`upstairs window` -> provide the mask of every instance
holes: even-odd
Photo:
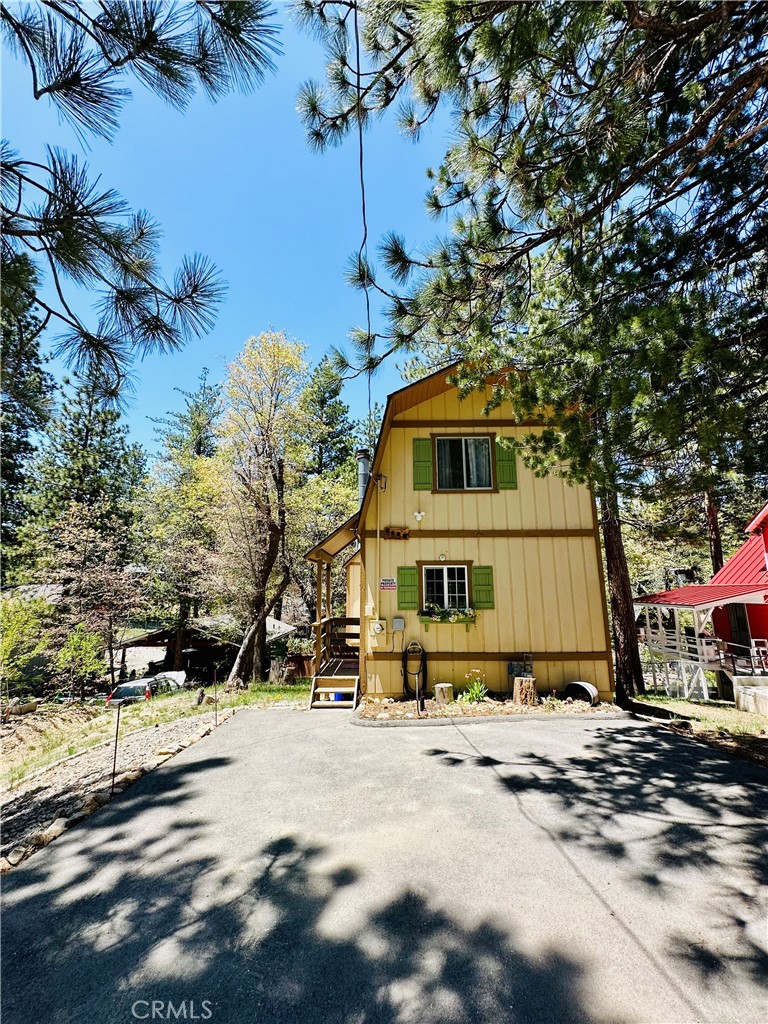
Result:
[[[431,605],[440,608],[466,609],[469,605],[467,565],[440,565],[432,566],[428,565],[423,567],[423,591],[425,607]]]
[[[437,472],[437,490],[489,490],[494,489],[491,458],[491,438],[487,436],[468,436],[466,437],[435,437]]]

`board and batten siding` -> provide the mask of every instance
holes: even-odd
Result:
[[[360,529],[365,573],[361,626],[361,671],[368,693],[401,694],[400,636],[390,632],[394,615],[405,618],[404,643],[417,639],[427,649],[429,684],[448,680],[460,688],[469,669],[482,668],[490,690],[506,689],[508,654],[532,651],[535,655],[534,671],[540,692],[559,687],[579,678],[595,683],[604,699],[610,699],[612,686],[599,550],[592,497],[586,486],[570,486],[557,476],[538,478],[517,459],[516,488],[497,491],[437,493],[414,487],[414,438],[431,439],[431,435],[458,436],[493,433],[519,442],[532,428],[508,425],[509,413],[502,408],[482,419],[483,395],[473,395],[460,403],[455,389],[397,415],[388,434],[378,471],[387,479],[385,490],[374,495]],[[446,564],[466,562],[493,568],[494,608],[480,611],[475,625],[419,622],[418,611],[397,609],[397,591],[379,591],[381,577],[397,578],[399,567],[425,562],[439,564],[443,554]],[[377,519],[381,534],[386,527],[407,527],[411,533],[407,541],[376,538]],[[387,633],[371,636],[367,626],[370,618],[386,619]],[[484,421],[479,425],[446,425],[443,420]],[[413,517],[416,511],[425,513],[420,522]]]

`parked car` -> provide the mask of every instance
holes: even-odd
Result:
[[[161,690],[165,691],[169,690],[174,691],[181,690],[184,686],[186,679],[186,671],[163,671],[156,675],[155,679],[161,686]]]
[[[107,707],[116,706],[113,702],[120,701],[122,704],[133,703],[151,699],[152,695],[151,681],[148,679],[143,679],[119,684],[107,697],[105,702]]]

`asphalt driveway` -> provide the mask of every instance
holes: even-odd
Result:
[[[137,1020],[209,1020],[214,1024],[454,1024],[694,1024],[764,1024],[767,1017],[768,772],[636,721],[529,721],[396,729],[355,729],[343,712],[246,711],[171,761],[8,876],[4,884],[2,1024],[132,1024]]]

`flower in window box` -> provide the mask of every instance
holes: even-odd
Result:
[[[463,622],[475,622],[477,617],[477,611],[471,608],[447,608],[438,606],[434,604],[427,603],[422,613],[422,617],[437,622],[450,623]]]

